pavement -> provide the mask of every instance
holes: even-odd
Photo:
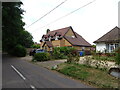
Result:
[[[24,88],[30,88],[30,90],[38,90],[40,88],[92,88],[91,86],[81,83],[80,81],[74,80],[65,76],[61,74],[56,72],[52,72],[52,71],[42,67],[28,62],[24,60],[19,59],[21,58],[13,57],[9,56],[5,54],[4,56],[3,54],[2,69],[2,87],[5,88],[13,88],[13,89],[10,90],[14,90],[14,88],[20,88],[22,88],[19,90],[24,90]]]

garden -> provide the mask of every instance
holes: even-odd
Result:
[[[119,48],[110,53],[105,53],[107,52],[103,53],[99,52],[97,53],[93,52],[92,55],[92,59],[97,60],[109,61],[116,62],[116,64],[120,64],[120,46]]]
[[[33,58],[33,61],[41,61],[56,60],[63,59],[67,59],[68,62],[74,62],[79,61],[80,57],[84,57],[86,58],[87,54],[86,56],[86,52],[82,53],[84,54],[80,56],[80,52],[78,52],[75,48],[69,47],[56,47],[54,48],[52,53],[46,52],[40,53],[36,53]],[[116,64],[120,64],[120,48],[111,53],[99,53],[101,52],[97,53],[94,51],[90,51],[92,52],[90,56],[93,58],[87,58],[88,59],[100,61],[106,61],[104,62],[108,61],[112,62],[116,62]]]
[[[53,60],[66,59],[69,61],[67,62],[78,61],[79,61],[79,57],[80,57],[78,52],[75,48],[69,47],[55,47],[52,53],[47,52],[37,53],[33,56],[33,60],[31,61],[44,61]]]
[[[59,67],[55,70],[57,71],[74,79],[80,80],[81,81],[86,84],[88,84],[94,87],[99,88],[118,88],[119,86],[120,79],[118,79],[114,77],[111,76],[111,74],[110,76],[106,70],[102,70],[97,68],[87,66],[87,65],[78,64],[74,63],[64,63],[57,66]]]

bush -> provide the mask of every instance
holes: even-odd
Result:
[[[67,61],[69,63],[75,63],[79,61],[79,55],[76,49],[74,48],[70,48],[69,51],[70,52],[66,55],[68,56]]]
[[[41,53],[36,53],[33,58],[33,62],[34,60],[39,61],[45,61],[50,60],[50,54],[48,53],[43,52]]]
[[[26,52],[26,48],[21,45],[17,44],[19,45],[17,45],[13,48],[14,49],[10,51],[9,54],[14,55],[12,56],[22,57],[26,56],[27,50]]]
[[[55,47],[53,51],[53,55],[52,53],[54,59],[64,59],[65,57],[64,51],[60,49],[63,47]]]
[[[52,54],[54,59],[67,59],[67,62],[72,63],[70,62],[75,62],[79,61],[79,56],[78,52],[75,48],[69,47],[55,47]]]
[[[40,45],[33,44],[31,47],[32,48],[40,48]]]
[[[120,46],[116,51],[115,55],[116,54],[115,56],[116,64],[120,65]]]

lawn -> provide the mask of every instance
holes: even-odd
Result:
[[[79,64],[75,64],[63,63],[64,64],[60,64],[56,70],[59,72],[69,76],[75,79],[81,80],[87,83],[88,84],[92,85],[99,88],[118,88],[118,83],[120,80],[117,80],[119,79],[113,77],[109,75],[107,71],[103,71],[99,69],[96,69],[92,67],[88,67],[84,65]]]

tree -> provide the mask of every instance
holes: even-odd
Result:
[[[33,39],[32,35],[27,31],[21,31],[20,36],[20,38],[19,43],[27,48],[30,48],[34,43],[32,39]]]
[[[19,45],[18,44],[23,46],[25,47],[29,47],[30,44],[32,44],[32,37],[30,33],[26,31],[25,30],[23,27],[25,24],[22,20],[23,17],[22,16],[24,11],[20,8],[22,4],[22,2],[3,2],[2,5],[2,36],[3,34],[2,39],[2,44],[3,48],[2,48],[3,50],[8,52],[8,54],[10,50],[14,50],[15,46]]]
[[[23,14],[23,12],[20,8],[20,5],[23,3],[15,2],[14,3],[12,2],[7,3],[9,2],[3,2],[2,5],[3,9],[2,7],[2,33],[3,37],[2,40],[3,38],[2,42],[3,41],[2,45],[3,43],[2,47],[3,45],[3,50],[7,51],[8,49],[12,48],[17,44],[17,40],[21,29],[22,30],[23,30],[24,22],[23,24],[21,14]]]

